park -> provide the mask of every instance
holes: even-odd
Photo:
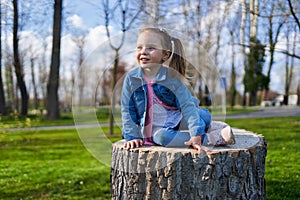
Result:
[[[57,125],[51,128],[51,124],[36,118],[30,120],[31,124],[25,119],[1,119],[1,127],[9,127],[11,123],[20,124],[18,130],[10,131],[1,129],[0,139],[1,149],[0,165],[1,167],[0,177],[1,199],[110,199],[110,167],[103,164],[93,157],[86,149],[83,145],[78,135],[74,126],[66,127]],[[266,185],[266,193],[267,199],[296,199],[300,196],[297,187],[299,183],[299,157],[296,152],[299,152],[299,139],[300,125],[299,116],[274,117],[229,119],[225,120],[234,127],[245,128],[259,134],[263,134],[267,142],[268,148],[265,173]],[[115,142],[121,139],[121,133],[116,128],[116,134],[111,136],[107,127],[106,133],[111,142]],[[72,121],[71,116],[65,116],[60,124],[71,125]],[[47,126],[47,129],[38,129],[37,126]]]
[[[181,1],[161,0],[138,1],[132,0],[109,1],[73,0],[37,1],[29,0],[0,1],[0,37],[0,199],[195,199],[299,199],[300,171],[299,155],[300,111],[300,65],[299,48],[300,14],[299,0],[244,0],[234,1],[212,0],[185,0]],[[195,106],[209,111],[213,120],[225,122],[231,126],[237,143],[213,148],[206,152],[197,152],[193,145],[182,148],[154,146],[126,150],[124,144],[124,130],[129,130],[124,121],[125,98],[130,98],[125,89],[136,87],[137,92],[140,88],[132,82],[126,82],[126,76],[136,69],[143,68],[143,76],[150,65],[152,69],[175,69],[191,97],[179,102],[184,95],[176,95],[170,104],[177,104],[175,110],[182,112],[193,101]],[[144,36],[141,44],[139,38],[145,28],[155,30],[158,37],[148,36],[153,43],[149,46]],[[162,90],[166,96],[179,91],[173,82]],[[162,101],[154,91],[156,104],[170,110],[175,108]],[[153,63],[149,57],[151,51],[159,51],[163,56]],[[142,78],[148,86],[155,83],[159,76],[150,79]],[[139,118],[130,128],[147,126]],[[146,105],[147,113],[152,113]],[[178,62],[172,62],[176,56]],[[136,104],[135,109],[142,107]],[[196,116],[190,111],[190,116]]]

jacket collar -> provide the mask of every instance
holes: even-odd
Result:
[[[157,75],[156,80],[157,81],[162,81],[166,79],[167,75],[167,71],[168,71],[167,67],[163,66],[161,66]],[[136,70],[134,70],[134,74],[133,72],[132,77],[138,78],[140,79],[144,79],[143,74],[143,72],[142,67],[138,66]]]

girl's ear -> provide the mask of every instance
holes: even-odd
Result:
[[[164,52],[163,61],[169,60],[167,59],[170,57],[171,53],[170,51],[166,51]]]

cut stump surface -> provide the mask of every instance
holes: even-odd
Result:
[[[129,150],[123,149],[124,139],[113,144],[112,149],[111,188],[112,199],[139,199],[137,200],[147,199],[151,200],[156,199],[188,200],[211,199],[265,199],[265,181],[264,177],[267,148],[264,137],[245,130],[237,129],[232,129],[236,140],[236,144],[220,147],[212,147],[210,152],[203,152],[199,153],[195,150],[191,148],[168,148],[159,146],[143,147]]]

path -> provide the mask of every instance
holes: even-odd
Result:
[[[258,111],[236,114],[226,115],[225,119],[232,119],[249,118],[253,118],[274,117],[280,117],[295,116],[299,116],[300,119],[300,106],[283,106],[281,107],[266,107],[262,108]],[[68,125],[48,126],[39,127],[21,128],[11,128],[6,131],[10,131],[31,130],[55,130],[55,129],[59,130],[70,129],[75,129],[77,125],[80,128],[84,128],[101,127],[108,126],[108,124],[106,123],[98,123],[100,124],[96,124],[74,125]],[[213,116],[214,120],[217,120],[224,119],[224,116]],[[118,123],[119,126],[121,126],[121,123]]]
[[[234,119],[241,118],[255,118],[274,117],[282,117],[295,116],[299,116],[300,118],[300,106],[283,106],[281,107],[264,107],[257,111],[247,113],[243,113],[237,114],[227,115],[226,118]]]

